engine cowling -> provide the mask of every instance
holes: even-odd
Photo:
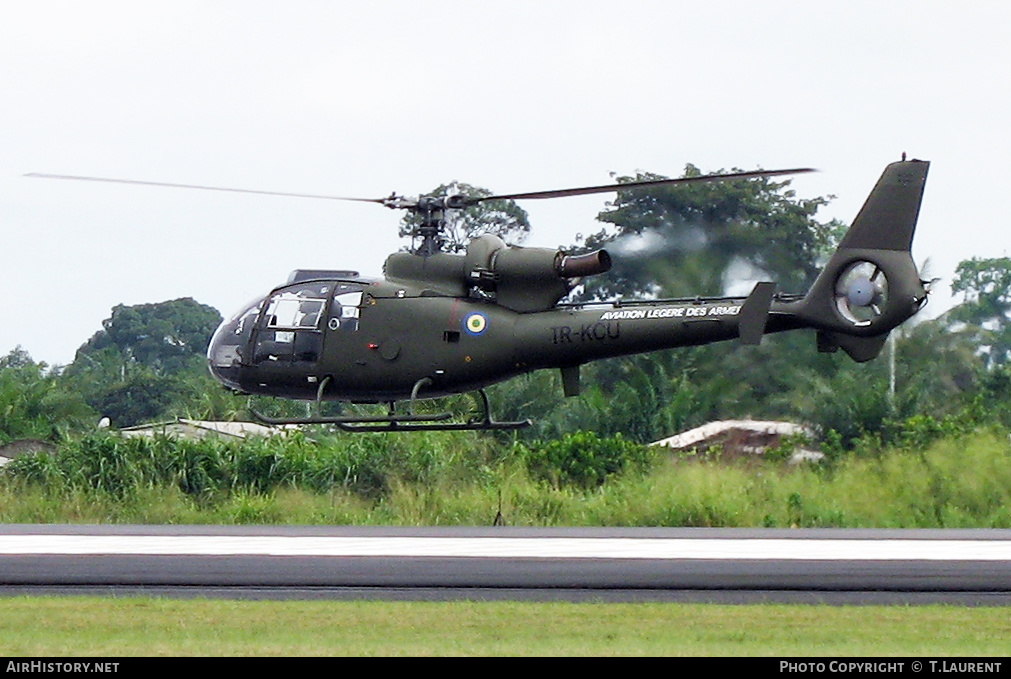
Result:
[[[426,256],[402,252],[391,255],[386,261],[385,274],[391,282],[409,284],[420,289],[419,294],[433,293],[456,296],[470,295],[493,300],[501,306],[520,312],[542,311],[551,308],[578,283],[581,278],[606,272],[611,268],[611,258],[605,250],[578,255],[571,255],[556,249],[507,246],[498,236],[486,234],[471,241],[464,255],[441,253]]]
[[[552,307],[577,284],[580,278],[605,272],[611,268],[611,257],[603,250],[581,255],[569,255],[559,250],[544,248],[529,248],[508,246],[495,236],[485,235],[471,243],[467,252],[467,269],[475,287],[494,296],[499,305],[520,312],[541,311]]]

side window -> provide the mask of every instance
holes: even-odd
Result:
[[[363,294],[361,290],[345,291],[338,289],[331,303],[328,326],[332,330],[341,330],[351,332],[358,330],[360,307]]]

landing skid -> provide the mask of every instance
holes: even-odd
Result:
[[[452,414],[448,412],[420,415],[414,414],[414,406],[419,390],[429,383],[425,379],[415,384],[409,404],[409,414],[397,414],[395,402],[390,401],[388,415],[384,416],[324,416],[320,415],[301,418],[273,418],[260,413],[250,405],[249,412],[258,420],[269,425],[289,425],[318,424],[333,425],[344,431],[366,433],[370,432],[413,431],[482,431],[517,430],[531,426],[531,420],[499,422],[491,419],[489,399],[483,388],[476,392],[480,397],[483,410],[482,414],[465,422],[451,422]],[[325,380],[318,391],[317,406],[322,402],[322,394],[326,384]]]

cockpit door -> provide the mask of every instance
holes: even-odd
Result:
[[[323,323],[324,311],[334,288],[333,282],[319,281],[289,286],[275,291],[267,301],[258,324],[258,328],[254,342],[253,363],[260,364],[265,361],[315,363],[321,356],[323,345]]]

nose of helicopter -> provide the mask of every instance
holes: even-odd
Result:
[[[208,348],[208,366],[211,373],[217,380],[226,386],[235,389],[239,389],[239,373],[241,362],[238,343],[234,342],[234,321],[226,321],[219,326],[212,338]]]
[[[209,344],[207,354],[209,370],[216,379],[229,388],[241,390],[241,375],[244,353],[250,340],[253,327],[262,299],[250,304],[229,320],[224,321],[216,330]]]

